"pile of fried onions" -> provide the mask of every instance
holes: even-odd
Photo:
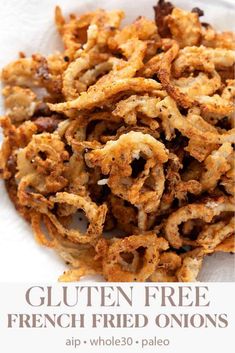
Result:
[[[235,38],[232,32],[216,32],[212,26],[199,20],[203,13],[198,7],[189,12],[175,7],[170,3],[160,0],[155,9],[155,21],[140,17],[130,24],[121,26],[125,12],[97,10],[78,16],[73,14],[66,20],[58,6],[55,12],[55,21],[65,49],[48,56],[37,54],[27,57],[22,52],[19,58],[2,69],[6,115],[0,118],[4,138],[0,154],[0,176],[4,179],[8,193],[17,210],[32,226],[37,243],[53,248],[64,258],[69,269],[60,277],[60,281],[78,281],[82,276],[100,274],[108,281],[196,281],[205,256],[218,251],[234,252],[235,171],[234,152],[235,135],[234,112],[235,82],[234,78]]]

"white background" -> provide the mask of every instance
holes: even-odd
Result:
[[[235,313],[234,308],[234,284],[220,284],[212,283],[204,284],[209,286],[209,294],[205,297],[211,302],[209,307],[161,307],[159,302],[152,302],[151,307],[144,307],[144,284],[122,284],[122,288],[127,292],[130,285],[134,287],[133,308],[123,301],[121,307],[100,307],[100,298],[98,294],[94,297],[95,301],[94,306],[86,309],[86,297],[75,307],[71,308],[64,306],[53,308],[42,307],[32,308],[25,302],[25,293],[29,285],[17,284],[6,285],[0,284],[1,299],[0,306],[0,351],[6,353],[20,352],[29,353],[55,352],[60,353],[73,353],[77,352],[86,353],[119,353],[123,352],[132,353],[158,353],[230,353],[234,352]],[[7,314],[14,313],[40,314],[65,313],[85,313],[87,318],[93,313],[109,313],[113,314],[128,313],[143,313],[150,319],[147,328],[111,329],[98,328],[94,329],[86,328],[66,329],[56,328],[38,329],[26,328],[15,328],[11,329],[7,328]],[[229,324],[227,328],[214,328],[210,326],[204,329],[190,328],[159,328],[155,326],[154,319],[158,313],[176,314],[187,313],[192,315],[196,313],[205,314],[224,313],[228,315]],[[90,338],[96,338],[100,335],[109,338],[113,336],[120,338],[121,336],[132,337],[134,341],[153,337],[170,339],[171,344],[167,347],[146,347],[142,350],[139,344],[129,347],[92,347],[88,345],[82,346],[75,349],[64,346],[66,339],[74,337],[89,341]],[[61,285],[56,284],[53,288],[52,298],[55,305],[61,298]],[[36,291],[33,296],[34,303],[38,302],[41,292]],[[70,285],[71,293],[70,297],[74,298],[73,291],[74,285]],[[177,292],[178,284],[170,284]],[[110,283],[106,286],[118,286]],[[194,288],[196,284],[192,284],[190,288]],[[189,295],[190,300],[194,297]],[[116,298],[112,295],[111,299]]]
[[[19,51],[23,51],[28,55],[38,51],[45,54],[51,53],[60,48],[61,44],[53,22],[53,15],[55,4],[60,5],[65,13],[89,11],[97,7],[109,9],[120,8],[126,10],[128,20],[133,20],[140,15],[153,16],[152,6],[157,2],[152,0],[103,0],[97,1],[91,0],[0,0],[0,68],[10,61],[16,58]],[[56,281],[59,275],[63,272],[65,265],[52,250],[39,247],[34,241],[30,227],[17,214],[7,196],[2,182],[0,180],[0,247],[1,251],[0,260],[0,281],[16,282],[45,281]],[[235,2],[231,0],[189,1],[176,0],[172,3],[187,9],[197,6],[205,11],[204,21],[212,23],[217,28],[221,30],[235,30]],[[220,253],[206,258],[199,280],[208,281],[230,281],[235,280],[234,261],[234,256]],[[0,100],[0,111],[4,112]]]

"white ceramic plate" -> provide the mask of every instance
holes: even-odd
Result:
[[[140,15],[145,15],[153,18],[153,8],[157,1],[149,0],[128,1],[124,0],[69,0],[10,0],[0,0],[0,67],[15,59],[19,51],[23,51],[28,55],[37,52],[48,54],[62,47],[53,22],[54,5],[60,5],[65,13],[89,11],[98,7],[108,9],[125,9],[128,21],[133,20]],[[0,260],[0,281],[16,282],[37,281],[55,281],[65,268],[63,261],[52,250],[40,247],[34,240],[30,227],[16,212],[7,195],[2,180],[0,186],[0,247],[1,251]],[[205,11],[205,22],[212,23],[218,30],[235,30],[235,4],[233,0],[212,0],[202,1],[172,0],[173,3],[187,10],[197,6]],[[199,279],[203,281],[235,281],[234,255],[220,253],[206,258]],[[1,115],[4,111],[0,100],[0,102]]]

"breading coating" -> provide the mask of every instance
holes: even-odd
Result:
[[[169,242],[174,248],[179,249],[183,244],[183,240],[179,232],[179,225],[182,223],[192,219],[201,219],[207,223],[211,222],[214,217],[219,215],[222,212],[235,212],[235,206],[232,202],[232,200],[226,200],[222,197],[216,201],[212,200],[207,200],[203,203],[188,204],[187,206],[180,208],[176,211],[170,215],[166,222],[165,229],[165,234],[166,238]]]
[[[117,240],[114,239],[110,246],[109,245],[103,261],[103,272],[108,281],[116,282],[131,281],[140,281],[142,282],[146,280],[152,275],[159,260],[159,255],[160,251],[167,250],[168,244],[166,240],[162,238],[157,238],[155,234],[147,234],[143,235],[133,235],[123,239]],[[132,255],[131,260],[121,256],[131,254]],[[138,248],[145,253],[141,256],[138,252]],[[140,262],[140,255],[142,259]]]
[[[173,39],[177,41],[181,48],[197,45],[200,43],[202,27],[198,17],[199,17],[197,13],[193,12],[188,12],[178,8],[174,8],[170,15],[167,16],[166,21],[171,33]]]
[[[168,153],[163,144],[154,139],[152,136],[144,134],[140,132],[130,132],[122,135],[117,141],[110,141],[101,149],[97,149],[90,152],[85,156],[86,161],[89,167],[99,166],[103,174],[108,176],[107,184],[114,194],[128,201],[138,208],[142,208],[147,212],[152,212],[156,210],[159,204],[164,187],[164,175],[161,165],[168,160]],[[142,158],[146,160],[145,165],[143,170],[137,178],[132,177],[133,171],[131,164],[135,159],[138,160]]]

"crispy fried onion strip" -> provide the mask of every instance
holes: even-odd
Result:
[[[61,93],[62,85],[62,81],[61,72],[57,70],[58,64],[55,65],[54,60],[57,59],[56,55],[46,58],[38,54],[34,54],[31,58],[21,58],[9,64],[3,68],[1,78],[5,84],[23,87],[41,87],[45,88],[49,92],[56,95]],[[64,69],[63,65],[60,61],[58,66]]]
[[[69,159],[68,153],[65,149],[64,143],[60,139],[58,134],[43,133],[42,134],[33,136],[31,141],[24,149],[20,149],[17,154],[17,162],[18,172],[16,177],[20,180],[19,187],[21,189],[21,183],[26,179],[31,182],[27,185],[44,195],[61,190],[62,188],[66,186],[68,182],[64,175],[66,168],[64,162]]]
[[[64,203],[73,206],[78,210],[83,210],[85,213],[89,223],[86,233],[82,234],[79,230],[75,229],[68,229],[64,227],[53,213],[47,210],[46,214],[58,232],[62,237],[68,238],[72,242],[85,244],[86,243],[90,243],[102,235],[103,227],[107,210],[107,206],[105,204],[98,206],[93,202],[91,200],[88,196],[84,197],[77,195],[64,192],[60,192],[55,195],[57,196],[50,197],[50,201],[54,204],[59,203],[59,204]]]
[[[74,282],[79,281],[84,277],[100,274],[102,272],[94,268],[90,268],[86,266],[81,266],[78,268],[73,268],[69,270],[64,272],[59,278],[58,281],[61,282]],[[89,251],[88,256],[91,256],[91,254]],[[61,255],[60,253],[61,257],[64,257]]]
[[[114,34],[116,29],[119,28],[121,22],[124,16],[124,12],[119,10],[113,11],[105,11],[101,9],[81,15],[78,19],[75,15],[71,15],[69,20],[67,24],[58,5],[55,10],[55,21],[59,32],[61,36],[66,50],[65,53],[67,55],[72,59],[79,48],[87,42],[87,32],[95,27],[95,34],[93,40],[94,41],[93,45],[98,45],[102,46],[106,44],[108,38]]]
[[[230,165],[230,169],[221,177],[221,181],[220,184],[223,185],[223,186],[228,194],[235,196],[235,152],[234,152],[228,157],[227,161]]]
[[[143,59],[146,49],[146,44],[136,39],[133,39],[122,45],[122,50],[130,60],[120,63],[122,64],[116,66],[106,75],[99,79],[95,85],[91,86],[86,92],[82,92],[77,99],[67,102],[56,104],[49,104],[49,106],[52,110],[59,111],[69,110],[73,108],[81,110],[82,109],[90,109],[102,103],[116,94],[126,90],[140,92],[152,90],[161,90],[161,85],[155,81],[142,78],[132,78],[135,74],[143,65]]]
[[[170,15],[167,16],[165,20],[170,30],[173,39],[177,41],[182,49],[184,47],[197,45],[200,43],[201,37],[202,27],[199,18],[198,14],[195,12],[191,12],[185,11],[179,8],[174,8]]]
[[[235,58],[234,51],[220,48],[207,48],[203,46],[193,46],[189,47],[186,47],[180,50],[178,56],[174,62],[172,67],[173,71],[175,77],[181,77],[185,71],[189,72],[197,70],[200,70],[208,72],[212,72],[216,69],[220,69],[231,68],[235,62]]]
[[[120,101],[116,106],[116,108],[113,112],[114,116],[123,118],[126,124],[133,125],[137,123],[137,119],[144,124],[149,125],[151,129],[156,129],[159,125],[157,119],[160,119],[162,127],[166,135],[166,139],[171,139],[174,132],[170,125],[170,121],[169,119],[170,113],[167,109],[167,100],[163,99],[161,100],[157,97],[152,97],[148,95],[140,96],[142,95],[133,95],[128,98]],[[165,91],[159,91],[154,93],[159,97],[164,98],[165,96]]]
[[[36,240],[39,244],[50,248],[54,248],[56,243],[54,237],[52,237],[46,236],[45,231],[42,231],[42,222],[46,223],[46,216],[40,213],[35,211],[31,211],[31,224],[34,234]]]
[[[179,47],[177,42],[169,40],[164,42],[164,46],[167,50],[160,60],[157,74],[161,82],[163,87],[172,98],[181,106],[185,108],[191,107],[195,103],[198,101],[198,97],[203,96],[208,96],[216,92],[221,85],[221,80],[219,74],[214,70],[210,72],[211,78],[207,75],[201,71],[196,77],[191,76],[187,77],[182,77],[178,79],[172,79],[172,64],[177,55],[179,51]]]
[[[159,114],[159,109],[157,105],[160,101],[160,98],[152,97],[145,95],[141,96],[133,95],[117,103],[115,110],[114,109],[113,114],[123,118],[126,124],[131,125],[136,125],[137,123],[137,116],[138,114],[142,114],[147,117],[153,119],[153,118],[157,118]],[[158,123],[156,122],[155,128],[158,128]]]
[[[190,155],[200,162],[204,161],[207,156],[214,150],[219,147],[219,143],[208,142],[205,144],[202,139],[202,133],[207,134],[211,134],[211,138],[214,135],[216,142],[216,136],[219,134],[215,127],[206,122],[201,116],[193,113],[189,112],[187,118],[186,118],[188,123],[189,121],[194,130],[199,129],[198,137],[192,131],[188,130],[188,134],[185,135],[189,138],[188,146],[184,148]],[[202,166],[199,168],[202,169]],[[234,136],[234,132],[233,133]]]
[[[150,277],[154,271],[159,261],[159,252],[168,249],[168,244],[166,240],[162,238],[157,238],[155,234],[151,234],[139,235],[133,235],[123,239],[117,240],[115,239],[108,248],[106,255],[103,259],[103,272],[105,277],[108,281],[121,282],[125,281],[129,282],[134,281],[144,281]],[[140,249],[144,251],[144,255],[139,254]],[[142,259],[140,262],[140,256]]]
[[[134,206],[122,199],[114,195],[109,196],[109,201],[112,214],[116,221],[119,228],[124,231],[130,234],[134,234],[133,233],[138,231],[137,226],[137,211]]]
[[[35,76],[37,68],[37,62],[31,58],[21,58],[9,64],[3,68],[1,78],[6,84],[20,86],[28,86],[37,85],[39,84],[37,76],[36,78]]]
[[[186,77],[182,77],[178,79],[172,79],[171,81],[173,85],[177,87],[180,91],[181,92],[189,97],[189,98],[194,99],[197,101],[199,100],[201,96],[209,96],[211,95],[219,89],[221,85],[221,79],[219,75],[216,71],[215,71],[211,73],[211,77],[209,77],[206,73],[200,72],[196,77],[190,76]]]
[[[181,247],[183,243],[183,239],[179,231],[179,225],[182,223],[192,219],[201,219],[208,223],[212,221],[213,217],[218,215],[222,212],[235,212],[235,206],[229,199],[225,200],[225,198],[221,196],[217,201],[211,200],[206,201],[205,203],[201,203],[189,204],[183,207],[172,213],[169,217],[166,222],[165,229],[165,235],[167,240],[169,241],[170,245],[177,249]]]
[[[6,114],[10,117],[13,122],[21,122],[29,119],[33,116],[36,106],[36,96],[34,92],[29,89],[23,88],[16,86],[12,87],[7,85],[2,92],[5,98],[5,102]]]
[[[96,253],[95,249],[92,245],[88,244],[79,244],[68,241],[63,239],[58,241],[55,237],[55,246],[56,250],[59,254],[69,266],[70,268],[69,270],[64,272],[59,278],[59,281],[66,282],[79,281],[82,276],[88,275],[101,274],[102,272],[102,263],[100,259],[96,257]],[[54,232],[58,232],[54,227],[53,230]]]
[[[60,237],[73,243],[80,244],[95,244],[97,240],[101,235],[103,231],[103,225],[106,217],[107,207],[105,204],[98,206],[87,196],[82,196],[65,192],[59,192],[48,200],[37,194],[30,194],[25,196],[23,201],[27,206],[40,211],[41,215],[43,215],[47,230],[52,237],[51,241],[47,239],[47,237],[40,227],[41,219],[35,214],[33,214],[32,223],[36,238],[44,245],[49,245],[54,248],[55,244],[56,238]],[[72,212],[75,213],[76,211],[83,210],[88,220],[88,226],[86,232],[84,233],[77,229],[69,229],[64,226],[56,215],[51,210],[56,205],[66,205],[72,207]],[[19,194],[21,191],[19,188]]]
[[[88,165],[92,167],[96,166],[100,166],[103,174],[109,176],[107,183],[114,194],[128,201],[137,207],[143,208],[145,212],[152,212],[157,209],[164,187],[164,175],[162,166],[168,159],[168,153],[163,144],[158,141],[151,136],[138,132],[129,132],[129,133],[121,135],[117,141],[109,141],[103,148],[94,150],[86,154],[85,157]],[[141,157],[146,161],[142,173],[137,177],[132,177],[133,170],[131,164],[136,158],[137,162]]]
[[[174,100],[170,97],[167,97],[158,103],[159,111],[159,116],[162,121],[163,127],[166,133],[166,139],[171,140],[174,135],[174,130],[176,129],[180,131],[182,135],[189,138],[189,145],[185,148],[192,156],[202,162],[216,147],[218,145],[225,143],[225,142],[234,143],[235,139],[235,129],[229,130],[222,134],[217,131],[215,127],[206,122],[201,116],[190,111],[187,117],[185,117],[180,113]]]
[[[172,63],[176,57],[179,51],[179,46],[177,42],[175,41],[170,40],[164,44],[166,48],[169,47],[169,48],[163,56],[159,64],[159,69],[157,73],[159,79],[162,84],[163,88],[167,91],[167,93],[175,99],[177,103],[186,108],[187,108],[193,105],[194,100],[187,96],[182,92],[180,90],[171,80],[171,69]]]
[[[198,245],[203,247],[205,252],[208,253],[214,252],[215,248],[220,244],[226,239],[230,237],[231,235],[235,236],[234,235],[235,220],[233,216],[228,223],[225,221],[221,221],[211,225],[206,225],[202,231],[198,236],[197,241]]]
[[[86,91],[89,86],[97,81],[97,78],[103,75],[112,69],[113,64],[112,61],[108,61],[110,55],[107,53],[103,53],[99,52],[99,45],[105,45],[107,40],[109,37],[110,26],[112,26],[112,32],[119,26],[123,13],[120,11],[106,12],[102,10],[98,10],[97,12],[94,12],[94,18],[91,22],[91,25],[88,29],[87,36],[88,34],[87,43],[83,46],[83,50],[79,50],[76,55],[77,59],[71,62],[63,75],[63,93],[67,101],[76,99],[80,92]]]
[[[220,48],[230,49],[234,50],[235,48],[235,34],[232,32],[216,32],[212,26],[208,24],[204,27],[203,25],[202,32],[202,45],[207,46],[205,47]]]
[[[121,92],[130,91],[139,93],[146,92],[152,92],[157,94],[161,94],[161,85],[154,80],[150,79],[146,79],[139,77],[134,78],[127,78],[114,80],[107,84],[98,83],[90,87],[86,92],[82,92],[79,97],[75,100],[63,103],[53,104],[48,104],[51,110],[61,112],[65,112],[70,109],[76,109],[80,110],[87,109],[91,109],[97,106],[104,104],[106,100],[111,98]]]
[[[201,111],[202,116],[208,121],[213,124],[216,124],[220,119],[225,117],[229,117],[233,127],[235,122],[233,122],[235,114],[234,102],[235,92],[235,80],[227,80],[227,84],[223,91],[221,95],[215,94],[212,96],[204,96],[196,97],[200,105]]]
[[[163,213],[167,211],[172,205],[172,204],[176,198],[179,202],[180,207],[187,199],[187,194],[190,193],[196,195],[200,194],[202,190],[202,186],[198,181],[193,179],[193,176],[187,180],[182,180],[179,171],[183,167],[179,160],[177,156],[172,153],[170,153],[168,162],[166,170],[166,184],[164,192],[162,196],[160,206],[158,212]]]
[[[195,149],[195,144],[198,145],[207,143],[208,144],[222,144],[226,142],[234,143],[235,137],[235,129],[232,129],[220,135],[217,130],[198,115],[190,112],[187,117],[182,116],[179,111],[174,100],[167,96],[164,100],[165,104],[163,108],[168,117],[171,128],[179,130],[181,134],[191,139]],[[189,146],[187,149],[191,155],[190,140],[189,142]],[[208,153],[212,152],[213,148]]]
[[[203,256],[191,256],[189,255],[183,258],[183,260],[182,265],[178,271],[177,272],[177,278],[179,282],[195,282],[197,279],[197,277],[201,268],[203,260]]]
[[[36,125],[30,121],[23,122],[19,127],[15,127],[11,122],[10,118],[4,116],[0,118],[0,126],[3,128],[4,138],[3,142],[1,146],[0,155],[0,175],[5,179],[9,179],[12,175],[10,168],[10,162],[14,160],[16,151],[20,148],[24,147],[29,143],[31,139],[33,134],[36,133],[37,129]]]
[[[121,30],[117,31],[117,32],[114,37],[110,37],[109,41],[108,42],[109,47],[113,50],[117,50],[120,46],[121,45],[125,43],[130,39],[135,38],[137,38],[142,41],[146,41],[152,38],[157,32],[157,28],[156,24],[152,21],[142,16],[138,18],[131,24],[126,26]]]
[[[181,257],[172,251],[168,251],[160,254],[160,257],[159,262],[154,273],[150,276],[150,280],[153,282],[177,282],[177,279],[176,272],[181,266],[182,262]]]
[[[82,53],[75,61],[71,62],[66,70],[63,75],[63,87],[62,91],[66,99],[67,100],[71,100],[76,99],[80,92],[86,91],[88,86],[92,83],[96,83],[96,76],[97,76],[108,71],[112,68],[112,62],[107,62],[109,55],[105,53],[90,52],[88,53]],[[89,72],[92,77],[92,82],[87,76]]]
[[[207,190],[215,188],[222,175],[229,171],[231,168],[231,166],[229,162],[229,158],[231,157],[233,153],[233,149],[230,143],[224,143],[219,149],[214,151],[205,159],[204,164],[205,169],[202,174],[200,180],[203,190]]]
[[[231,235],[222,242],[215,248],[215,252],[224,252],[235,253],[235,239],[234,235],[235,234]]]

